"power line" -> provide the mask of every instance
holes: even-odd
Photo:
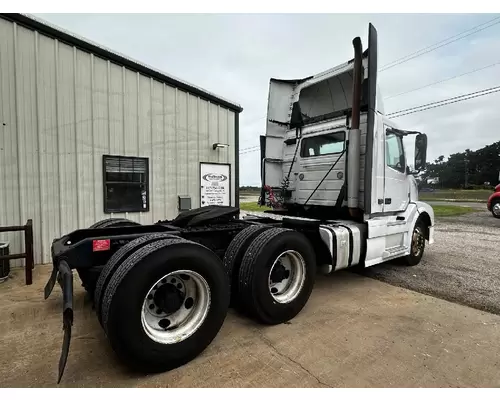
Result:
[[[393,61],[381,67],[385,67],[389,65],[397,62],[407,58],[435,46],[443,43],[447,41],[455,38],[478,28],[488,24],[495,21],[500,18],[500,17],[495,17],[495,18],[475,26],[459,33],[447,38],[435,43],[416,51]]]
[[[260,144],[259,146],[255,146],[248,148],[243,149],[239,151],[239,154],[245,154],[260,150]]]
[[[493,87],[470,93],[452,97],[450,98],[437,101],[425,104],[420,106],[416,106],[390,113],[386,114],[386,116],[390,116],[396,114],[398,114],[404,112],[409,111],[423,107],[453,100],[485,92],[496,89],[500,89],[500,86],[496,86],[494,87]]]
[[[500,61],[495,63],[479,68],[457,75],[444,79],[416,88],[390,96],[384,98],[384,100],[393,98],[410,93],[429,87],[435,85],[442,83],[461,77],[495,66],[500,64]]]
[[[500,23],[500,17],[496,17],[496,18],[481,24],[455,35],[426,47],[408,55],[395,60],[381,67],[379,73],[391,68],[433,51],[477,33],[489,28]]]
[[[413,108],[407,109],[407,112],[404,110],[386,115],[391,119],[398,118],[403,116],[420,112],[435,108],[437,108],[448,105],[468,100],[475,98],[484,96],[498,92],[500,92],[500,86],[485,90],[451,98],[449,99],[438,102],[435,102]]]
[[[417,57],[445,46],[459,40],[486,29],[499,23],[500,21],[494,23],[490,25],[489,24],[495,21],[500,19],[500,17],[497,17],[484,23],[478,25],[474,27],[460,33],[428,46],[415,52],[395,60],[381,67],[381,71],[388,69]],[[482,27],[487,24],[488,26]],[[467,35],[461,36],[467,33]]]

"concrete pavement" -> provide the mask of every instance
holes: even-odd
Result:
[[[194,361],[173,371],[157,375],[145,376],[128,371],[117,361],[89,304],[85,303],[83,290],[75,278],[75,322],[69,360],[61,386],[82,387],[321,387],[455,387],[500,386],[499,362],[500,344],[500,317],[397,287],[348,272],[340,272],[328,277],[319,277],[311,298],[305,309],[291,323],[269,327],[263,327],[231,311],[220,333],[210,347]],[[36,267],[33,286],[22,286],[22,271],[14,270],[15,277],[0,286],[0,353],[3,361],[0,365],[0,387],[38,387],[55,386],[62,335],[61,306],[62,296],[58,287],[48,301],[43,300],[43,287],[50,273],[50,267]]]

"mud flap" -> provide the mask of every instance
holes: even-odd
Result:
[[[62,348],[59,362],[58,385],[62,378],[68,357],[71,338],[71,331],[73,323],[73,279],[72,272],[68,265],[64,260],[55,265],[51,275],[44,289],[44,296],[46,300],[49,297],[57,280],[63,292],[63,328],[64,334]]]

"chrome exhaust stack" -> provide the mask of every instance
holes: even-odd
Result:
[[[350,215],[354,217],[359,215],[359,200],[360,178],[360,153],[361,141],[360,118],[362,83],[362,55],[363,53],[361,39],[357,37],[353,40],[354,54],[353,87],[352,100],[352,107],[351,126],[348,138],[347,178],[347,201]]]

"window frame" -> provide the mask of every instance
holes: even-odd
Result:
[[[406,172],[406,155],[403,140],[403,136],[402,136],[389,127],[386,129],[385,134],[384,147],[385,145],[385,165],[395,171],[405,174]],[[387,145],[388,135],[394,136],[398,142],[398,147],[400,148],[403,159],[403,164],[400,169],[395,166],[389,165],[387,155],[388,146]]]
[[[103,201],[104,213],[108,214],[117,213],[140,212],[150,212],[150,187],[149,182],[150,178],[149,157],[128,156],[105,154],[102,157]],[[131,207],[123,206],[118,209],[116,208],[110,208],[108,205],[107,189],[109,184],[137,185],[138,186],[144,185],[146,192],[146,208],[138,207]],[[106,167],[106,161],[110,159],[140,160],[145,160],[145,182],[117,181],[108,181],[106,176],[107,172]]]
[[[324,133],[318,134],[313,136],[309,136],[301,138],[300,149],[300,158],[325,157],[340,154],[346,149],[347,132],[344,130],[340,131],[335,131]],[[343,134],[343,142],[342,140],[343,145],[342,150],[330,153],[321,154],[317,155],[311,155],[305,152],[306,148],[306,142],[309,140],[313,140],[318,137],[322,136],[331,135],[335,134]],[[336,142],[339,143],[341,142]]]

